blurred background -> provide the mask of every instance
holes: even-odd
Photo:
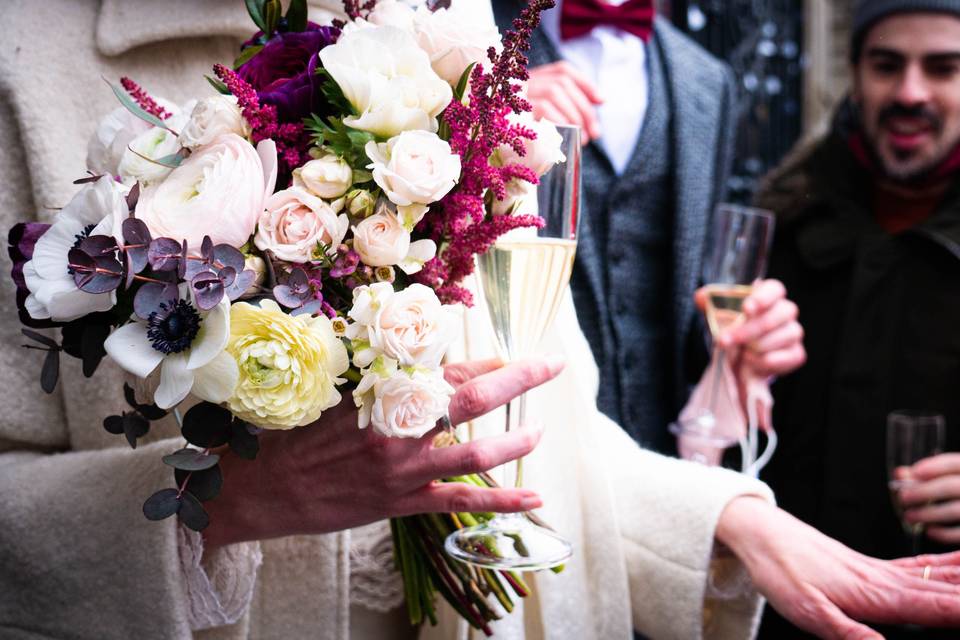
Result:
[[[759,179],[781,159],[802,136],[817,134],[826,125],[833,107],[846,90],[848,79],[847,55],[850,19],[854,0],[660,0],[660,11],[706,48],[729,63],[737,76],[739,88],[739,128],[734,168],[730,180],[730,200],[748,202]]]

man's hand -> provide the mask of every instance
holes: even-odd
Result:
[[[434,432],[420,439],[385,438],[372,430],[357,428],[357,413],[348,397],[337,407],[325,413],[317,423],[304,428],[261,434],[261,450],[254,462],[240,460],[228,454],[221,459],[225,487],[219,496],[208,504],[212,523],[204,533],[208,547],[297,534],[316,534],[342,530],[391,517],[433,512],[520,512],[541,507],[538,494],[526,489],[486,489],[458,483],[440,484],[437,479],[485,471],[530,453],[540,440],[541,430],[530,427],[472,442],[441,448],[433,448]],[[475,362],[445,367],[445,377],[456,390],[448,409],[453,424],[469,421],[558,376],[564,364],[556,359],[535,359],[503,365],[500,361]]]
[[[907,482],[900,491],[900,500],[906,510],[905,517],[908,522],[924,524],[927,537],[944,544],[960,545],[960,453],[946,453],[921,460],[912,466],[898,471]]]
[[[761,378],[790,373],[805,364],[806,354],[803,344],[804,331],[798,320],[798,306],[786,298],[786,288],[778,280],[763,280],[756,283],[751,294],[744,300],[743,307],[745,321],[721,335],[718,340],[719,347],[726,348],[743,346],[742,365],[748,367],[752,373]],[[705,308],[707,294],[703,288],[696,292],[695,300],[701,310]]]
[[[822,638],[883,640],[881,635],[858,621],[886,624],[915,624],[938,627],[959,627],[960,620],[960,553],[886,561],[871,558],[855,552],[786,513],[758,498],[742,497],[731,501],[721,515],[716,532],[717,539],[729,547],[746,566],[756,587],[780,613],[797,626]]]
[[[527,86],[527,96],[532,104],[534,118],[545,118],[556,124],[578,125],[582,130],[582,143],[586,143],[599,138],[601,134],[596,108],[603,101],[594,85],[581,73],[564,60],[530,69],[530,76]]]

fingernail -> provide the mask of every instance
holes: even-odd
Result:
[[[536,493],[531,493],[522,498],[520,503],[521,509],[526,510],[524,511],[540,508],[543,504],[541,499]]]
[[[748,299],[744,301],[743,306],[743,310],[745,314],[752,315],[756,310],[756,304],[753,300],[748,298]]]
[[[550,372],[554,375],[558,374],[565,366],[566,360],[564,357],[556,354],[551,354],[544,357],[544,360]]]

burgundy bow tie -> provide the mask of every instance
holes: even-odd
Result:
[[[652,0],[629,0],[618,6],[609,5],[599,0],[562,0],[560,28],[562,40],[566,40],[583,36],[591,32],[594,27],[601,25],[612,26],[633,34],[646,42],[651,35],[655,11]]]

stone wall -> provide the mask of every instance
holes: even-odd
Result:
[[[817,134],[828,125],[831,112],[849,88],[849,31],[852,13],[853,0],[805,0],[805,46],[806,64],[804,84],[804,129],[807,134]]]

